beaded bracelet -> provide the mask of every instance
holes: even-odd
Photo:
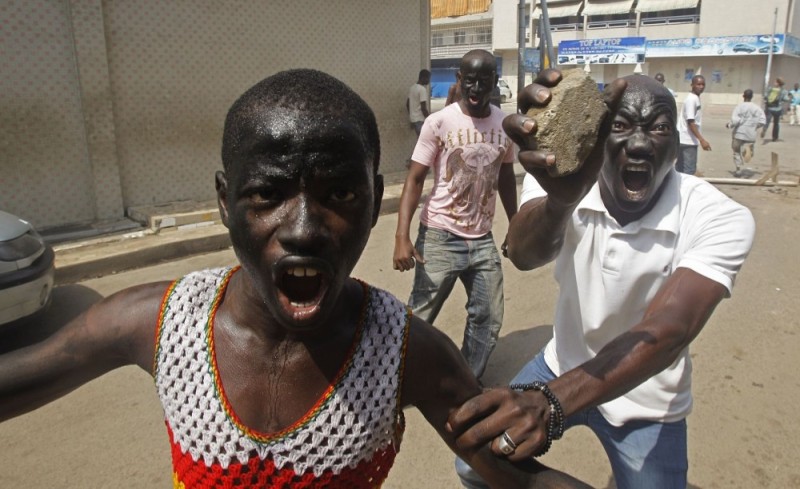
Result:
[[[540,456],[546,453],[551,446],[553,440],[558,440],[562,438],[564,431],[564,415],[562,407],[559,401],[546,384],[539,381],[535,381],[531,383],[510,385],[510,389],[522,391],[535,390],[543,393],[547,400],[550,406],[550,415],[547,426],[547,435],[545,444],[542,451],[534,456]]]

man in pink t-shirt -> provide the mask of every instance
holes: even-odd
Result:
[[[467,317],[462,353],[477,377],[482,375],[497,339],[503,318],[503,278],[500,258],[491,231],[498,192],[509,220],[516,211],[516,182],[512,164],[514,160],[513,144],[502,129],[503,112],[490,104],[491,93],[498,80],[495,57],[485,50],[472,50],[462,58],[457,78],[461,91],[461,100],[426,118],[414,152],[401,197],[393,260],[394,269],[404,271],[415,268],[413,288],[408,302],[415,315],[432,324],[457,280],[461,280],[467,292]],[[419,203],[425,178],[432,167],[434,174],[434,186],[421,211],[419,232],[414,246],[410,239],[410,221]]]

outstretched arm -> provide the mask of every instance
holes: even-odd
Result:
[[[45,341],[0,356],[0,421],[31,411],[68,393],[87,382],[111,370],[125,365],[136,364],[146,371],[151,372],[155,345],[155,332],[161,299],[168,284],[163,283],[140,286],[124,290],[94,305]]]
[[[563,408],[565,417],[587,408],[615,399],[671,365],[700,332],[716,306],[727,292],[724,286],[687,268],[678,268],[662,287],[649,305],[641,322],[609,343],[591,360],[563,374],[548,384]],[[495,389],[469,401],[449,419],[456,432],[461,432],[458,443],[470,447],[480,446],[506,430],[520,446],[511,459],[524,458],[538,452],[542,447],[549,418],[549,405],[544,395],[539,391],[516,392],[505,389]],[[471,425],[481,417],[480,431]]]
[[[402,401],[404,406],[413,405],[418,408],[452,450],[475,469],[490,487],[501,489],[528,488],[585,488],[589,486],[562,472],[547,467],[532,459],[512,463],[501,455],[496,441],[489,440],[478,445],[466,447],[456,443],[454,433],[447,429],[447,418],[461,403],[481,393],[479,385],[457,348],[446,335],[417,318],[412,318],[408,342],[405,373],[402,390]]]

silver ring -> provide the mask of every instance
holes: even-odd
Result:
[[[504,432],[498,439],[498,447],[501,452],[505,455],[510,455],[514,453],[518,445],[513,441],[508,433]]]

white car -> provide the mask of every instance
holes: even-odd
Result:
[[[51,292],[54,284],[54,250],[41,237],[29,223],[9,213],[0,211],[0,325],[8,323],[31,315],[43,309],[49,304]]]
[[[500,100],[502,104],[512,99],[512,92],[509,86],[506,81],[502,79],[498,79],[498,86],[500,93]]]

